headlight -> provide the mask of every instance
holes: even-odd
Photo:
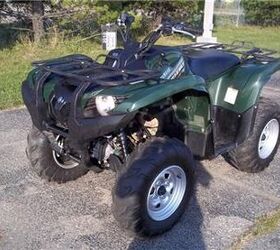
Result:
[[[96,101],[96,107],[100,115],[105,116],[109,115],[108,112],[112,110],[116,107],[116,101],[115,97],[111,96],[96,96],[95,103]]]

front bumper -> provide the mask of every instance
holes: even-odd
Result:
[[[22,94],[24,102],[31,116],[33,124],[41,131],[46,131],[61,135],[67,138],[71,147],[75,149],[79,149],[93,140],[98,137],[103,136],[118,130],[126,126],[133,118],[135,114],[133,113],[121,114],[106,116],[100,116],[93,118],[85,118],[83,117],[81,105],[78,105],[85,91],[89,85],[88,83],[83,83],[79,85],[73,93],[71,100],[69,116],[67,120],[67,128],[58,126],[55,120],[50,116],[48,104],[43,100],[43,89],[46,81],[50,74],[49,72],[45,72],[36,83],[33,89],[27,81],[23,82],[22,87]]]

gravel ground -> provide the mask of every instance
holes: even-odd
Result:
[[[43,181],[32,172],[25,156],[26,136],[31,124],[29,116],[25,109],[20,110],[6,111],[0,113],[0,160],[1,164],[0,173],[0,249],[7,249],[167,249],[226,249],[249,228],[257,217],[271,211],[280,205],[280,154],[278,154],[269,168],[261,173],[257,174],[248,174],[240,172],[231,167],[220,157],[212,161],[197,162],[197,182],[196,193],[190,206],[181,220],[172,230],[162,236],[146,240],[131,238],[118,227],[111,214],[111,187],[114,182],[114,174],[108,171],[98,174],[91,172],[79,179],[65,184],[56,184]],[[261,238],[262,243],[256,242],[248,244],[247,249],[280,248],[279,231],[274,236]]]

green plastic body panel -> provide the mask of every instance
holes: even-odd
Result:
[[[126,100],[121,103],[115,108],[113,112],[120,113],[132,112],[140,109],[162,100],[165,98],[170,97],[178,93],[188,90],[192,90],[201,91],[207,93],[206,85],[204,80],[200,77],[192,75],[188,75],[180,78],[180,79],[169,80],[159,84],[155,83],[149,84],[147,83],[127,86],[117,87],[105,89],[97,94],[101,95],[105,95],[126,96]]]
[[[190,95],[186,95],[183,99],[176,103],[176,107],[175,114],[177,118],[184,126],[186,128],[189,130],[194,131],[201,133],[205,133],[210,123],[210,112],[209,99],[208,95],[196,96]]]
[[[241,64],[227,72],[215,80],[211,81],[207,84],[211,100],[211,105],[216,105],[235,112],[240,113],[244,112],[257,103],[259,97],[262,89],[264,85],[268,82],[273,73],[280,69],[280,60],[276,60],[268,63],[252,62]],[[228,88],[232,88],[237,90],[238,92],[235,102],[232,104],[225,101],[225,98]]]
[[[84,106],[89,98],[98,95],[110,95],[124,98],[111,113],[130,113],[158,102],[179,93],[189,90],[194,90],[205,93],[205,96],[187,96],[175,104],[175,113],[180,122],[191,130],[204,133],[209,125],[210,118],[210,106],[219,106],[225,109],[239,113],[243,113],[256,104],[260,95],[262,89],[273,73],[280,69],[280,60],[276,60],[272,62],[264,63],[256,61],[249,61],[238,65],[219,76],[217,79],[206,82],[200,77],[187,72],[188,74],[172,80],[164,80],[160,83],[153,81],[148,81],[135,84],[123,85],[91,91],[90,90],[83,95],[81,106]],[[225,97],[229,87],[239,91],[234,104],[225,101]],[[44,91],[44,97],[47,101],[49,95],[59,79],[54,77],[46,85]],[[176,58],[180,58],[181,54],[175,51],[168,52],[170,64],[174,63]],[[28,76],[30,82],[36,71],[34,69]],[[156,58],[154,61],[148,60],[151,65],[160,58]]]

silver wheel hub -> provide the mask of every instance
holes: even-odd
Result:
[[[72,159],[68,156],[66,157],[60,154],[54,150],[52,150],[52,154],[55,161],[58,166],[65,169],[71,169],[79,165],[79,162],[76,161]],[[64,138],[60,136],[57,136],[56,139],[56,141],[59,147],[62,148],[64,147]]]
[[[186,189],[187,184],[186,175],[182,168],[176,165],[173,165],[166,168],[157,175],[150,187],[149,192],[147,198],[147,210],[149,215],[153,220],[157,221],[161,221],[166,219],[170,217],[177,209],[180,205],[183,199]]]
[[[269,121],[264,128],[260,136],[258,146],[258,152],[259,156],[261,159],[265,159],[269,157],[271,155],[275,148],[276,147],[279,136],[279,123],[277,119],[273,119]]]

